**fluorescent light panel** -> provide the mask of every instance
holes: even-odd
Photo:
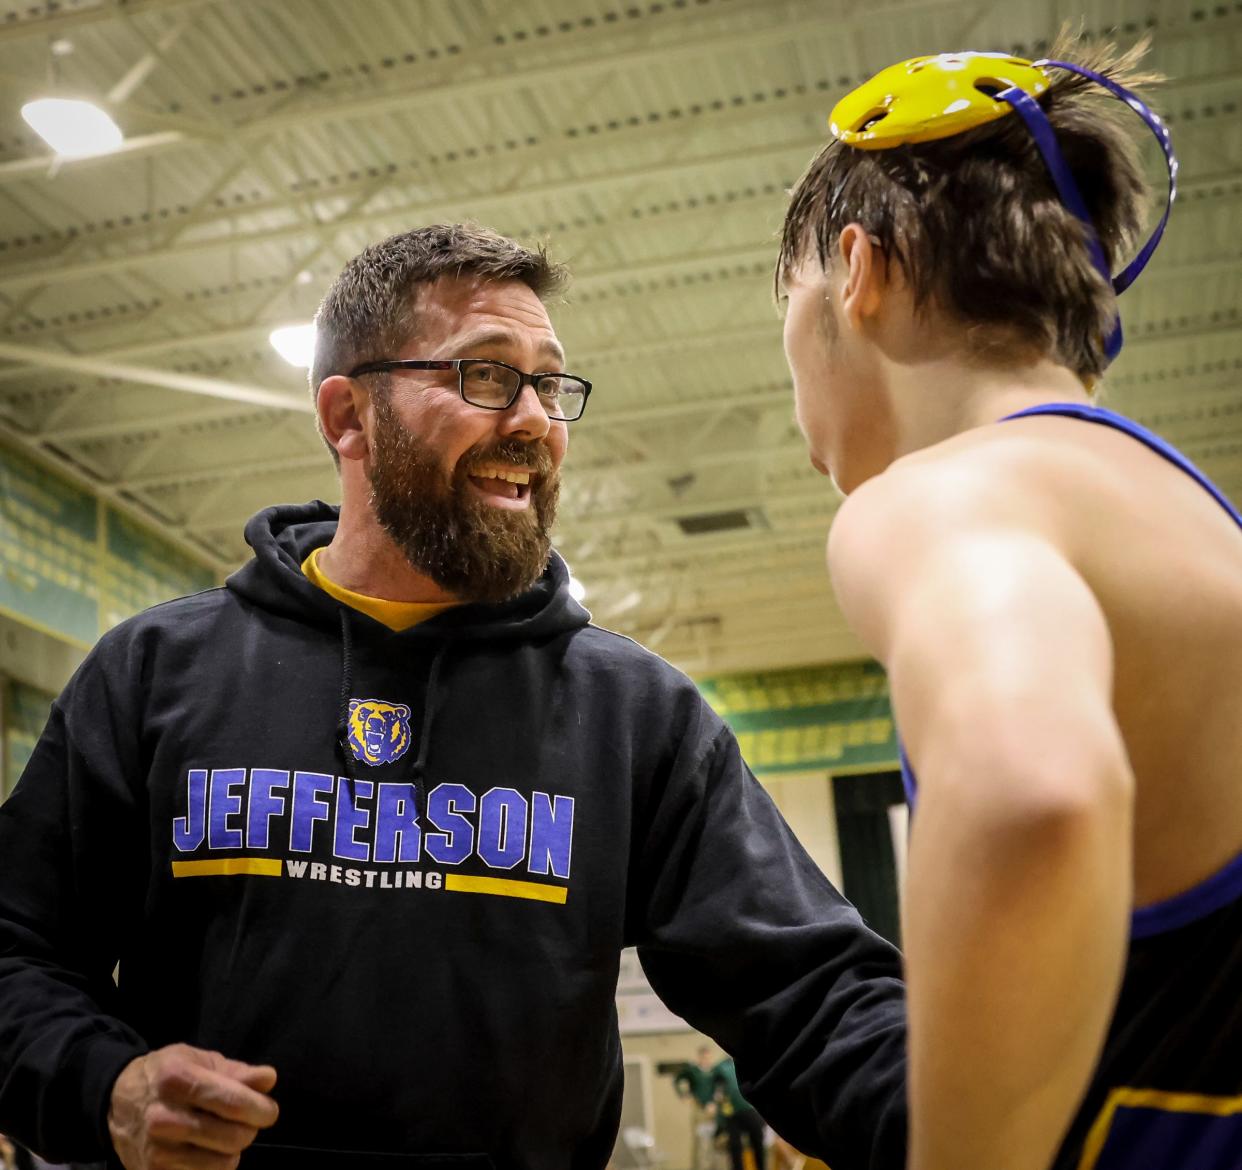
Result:
[[[70,99],[45,98],[26,103],[21,109],[22,118],[60,157],[77,158],[107,153],[116,150],[124,140],[121,130],[108,114],[97,106],[87,101]]]
[[[317,329],[313,323],[284,326],[273,330],[269,336],[270,343],[283,359],[291,365],[301,368],[309,368],[313,362]]]

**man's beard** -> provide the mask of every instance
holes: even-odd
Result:
[[[550,530],[555,521],[560,479],[545,443],[506,439],[470,449],[459,459],[448,484],[436,452],[402,424],[388,402],[378,394],[373,400],[376,425],[369,475],[373,513],[413,568],[447,591],[469,602],[499,603],[522,593],[536,582],[547,565],[551,549]],[[469,473],[491,463],[534,469],[528,506],[515,511],[486,503],[467,483]]]

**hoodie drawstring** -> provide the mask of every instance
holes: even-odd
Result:
[[[341,684],[336,745],[340,755],[347,784],[352,798],[356,796],[355,783],[355,760],[349,741],[350,702],[352,686],[352,633],[347,608],[342,606],[339,611],[342,651]]]
[[[440,646],[432,660],[424,702],[424,713],[417,754],[411,770],[411,779],[415,788],[416,802],[416,811],[420,819],[426,817],[427,807],[427,796],[424,775],[428,755],[439,679],[443,661],[449,647],[449,641],[444,641]]]
[[[342,606],[339,612],[342,650],[341,683],[336,744],[351,797],[356,797],[356,761],[349,739],[350,702],[353,680],[353,640],[348,608]],[[441,668],[450,644],[446,639],[440,646],[434,655],[430,669],[424,704],[424,713],[417,753],[411,769],[410,779],[415,789],[415,811],[420,820],[425,817],[427,809],[427,796],[424,776],[428,755]]]

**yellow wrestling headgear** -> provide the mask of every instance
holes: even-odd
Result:
[[[833,109],[829,120],[832,133],[843,144],[863,150],[882,150],[950,137],[1017,112],[1044,159],[1061,200],[1088,230],[1088,246],[1096,266],[1118,295],[1125,290],[1144,268],[1162,236],[1175,198],[1178,165],[1165,124],[1133,93],[1095,70],[1071,62],[1049,59],[1032,62],[1003,53],[963,52],[913,58],[884,70],[842,98]],[[1064,69],[1093,81],[1124,102],[1147,124],[1165,155],[1169,177],[1168,198],[1162,218],[1140,253],[1115,278],[1071,170],[1058,147],[1056,135],[1038,100],[1053,84],[1048,68]],[[1103,345],[1108,360],[1115,358],[1123,342],[1120,316]]]
[[[832,134],[843,143],[862,149],[882,149],[952,136],[1012,113],[1013,105],[996,99],[995,94],[1015,87],[1036,98],[1050,87],[1051,79],[1043,69],[1029,61],[1000,53],[963,52],[917,57],[887,68],[842,98],[833,109],[829,119]]]

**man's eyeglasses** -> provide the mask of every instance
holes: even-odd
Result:
[[[512,406],[527,383],[533,387],[549,418],[558,421],[574,421],[581,417],[591,390],[591,382],[565,373],[526,373],[503,362],[481,359],[450,359],[446,360],[399,360],[366,362],[349,371],[348,377],[355,378],[370,373],[398,370],[454,370],[458,373],[459,393],[464,402],[484,409],[505,410]]]

